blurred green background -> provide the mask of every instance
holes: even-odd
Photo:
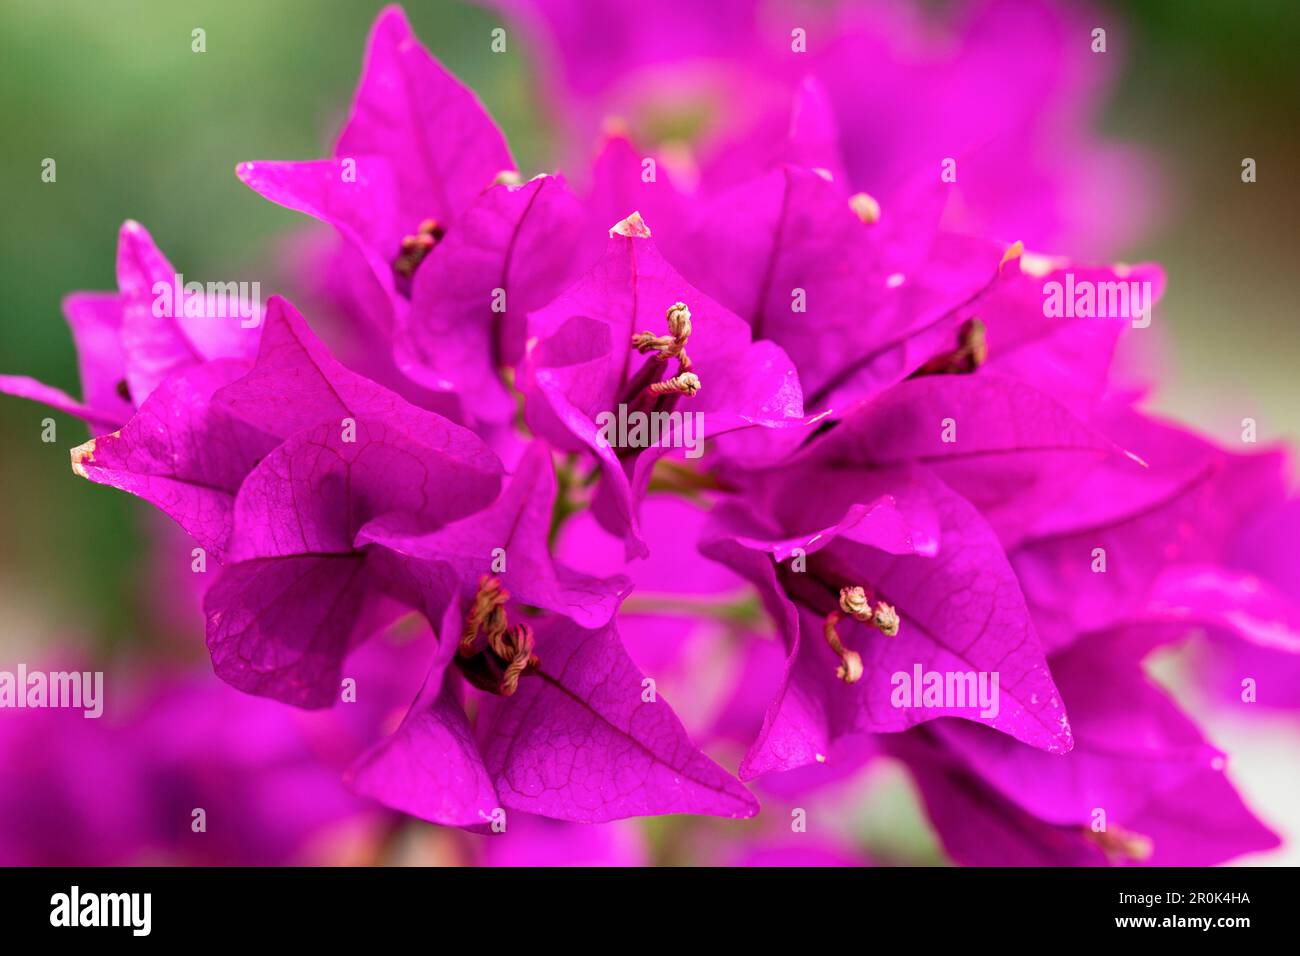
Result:
[[[5,0],[0,6],[0,181],[3,199],[0,264],[4,336],[0,372],[28,374],[78,394],[75,356],[58,304],[73,289],[113,289],[116,230],[124,218],[139,219],[186,276],[271,280],[267,241],[302,224],[305,218],[264,201],[235,180],[238,160],[324,156],[346,109],[378,0],[203,0],[192,2],[110,0]],[[1098,22],[1127,22],[1123,72],[1099,128],[1152,149],[1166,173],[1168,214],[1120,258],[1162,261],[1171,278],[1161,317],[1171,357],[1156,403],[1226,441],[1237,441],[1242,417],[1256,417],[1262,441],[1300,438],[1300,337],[1297,251],[1300,77],[1294,52],[1300,45],[1300,3],[1161,1],[1102,5]],[[152,639],[147,606],[144,506],[126,495],[73,478],[67,450],[87,437],[84,425],[58,415],[58,442],[40,441],[41,406],[0,397],[0,536],[0,650],[6,660],[27,647],[87,638],[118,647]],[[504,129],[525,173],[547,168],[551,150],[542,127],[525,44],[512,42],[506,55],[482,56],[497,16],[477,6],[415,0],[405,4],[417,33],[436,56],[477,92]],[[1239,166],[1246,155],[1258,160],[1259,182],[1243,186]],[[39,180],[44,157],[58,160],[57,184]],[[191,29],[205,28],[207,52],[191,53]]]

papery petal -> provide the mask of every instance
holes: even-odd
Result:
[[[664,698],[646,699],[642,676],[623,649],[612,626],[587,631],[562,618],[548,618],[537,626],[538,673],[523,676],[516,694],[499,702],[482,739],[484,758],[505,806],[573,822],[598,823],[635,815],[691,813],[746,818],[758,811],[757,803],[743,786],[694,747]]]
[[[1089,826],[1055,825],[1039,820],[999,794],[965,766],[931,747],[914,748],[914,741],[902,741],[910,745],[903,752],[921,790],[926,809],[947,852],[957,864],[971,866],[1100,866],[1104,865],[1207,866],[1221,863],[1243,854],[1277,847],[1278,840],[1244,805],[1221,771],[1206,769],[1173,790],[1162,794],[1132,817],[1124,830],[1150,841],[1151,854],[1144,860],[1107,855]]]
[[[330,706],[339,699],[342,662],[349,649],[397,617],[402,609],[375,589],[367,566],[370,556],[353,553],[326,555],[306,554],[248,560],[228,565],[204,598],[207,621],[207,644],[217,676],[246,693],[270,697],[295,706],[316,709]]]
[[[347,369],[331,355],[291,304],[276,295],[268,303],[260,349],[250,374],[217,395],[216,400],[235,414],[278,437],[287,438],[305,428],[329,423],[340,429],[345,419],[381,421],[395,440],[463,463],[467,469],[484,474],[500,474],[500,462],[475,434],[435,414],[412,405],[393,392]],[[481,491],[490,501],[498,486],[489,482]]]
[[[855,684],[846,684],[835,675],[839,661],[822,636],[822,618],[802,606],[798,610],[780,588],[769,563],[740,562],[738,541],[705,550],[753,579],[783,621],[789,652],[783,685],[769,709],[762,732],[742,765],[742,778],[777,769],[789,769],[824,758],[837,738],[866,731],[895,732],[940,716],[960,716],[983,723],[1050,753],[1068,752],[1072,744],[1070,727],[1018,585],[996,536],[971,505],[936,480],[919,472],[860,478],[862,499],[871,500],[880,485],[892,484],[905,513],[923,515],[932,508],[939,523],[937,551],[891,555],[877,547],[840,536],[809,558],[809,574],[862,584],[897,609],[902,622],[894,638],[845,620],[839,627],[842,641],[862,656],[864,675]],[[992,714],[977,706],[894,704],[898,674],[911,681],[916,667],[924,672],[984,674],[999,681]],[[788,501],[797,489],[817,480],[815,472],[778,481],[770,495]],[[825,507],[843,507],[833,496]],[[725,533],[718,533],[715,542],[726,542]]]
[[[1279,837],[1254,815],[1223,772],[1216,770],[1207,770],[1156,800],[1134,819],[1134,830],[1148,837],[1154,849],[1148,863],[1153,866],[1212,866],[1246,854],[1274,849],[1281,844]]]
[[[819,483],[816,503],[799,506],[801,525],[812,529],[791,535],[763,527],[763,520],[751,512],[738,512],[725,505],[719,508],[715,524],[725,523],[734,528],[733,540],[747,548],[770,553],[775,562],[785,562],[799,551],[805,556],[817,553],[839,540],[871,546],[887,553],[933,555],[938,551],[939,528],[937,515],[923,495],[904,494],[905,509],[890,493],[875,494],[888,483],[862,480],[860,475],[827,474]],[[780,524],[781,511],[774,511],[772,515]]]
[[[1300,539],[1300,498],[1279,496],[1275,489],[1257,486],[1252,491],[1265,498],[1264,506],[1238,531],[1229,549],[1228,560],[1233,566],[1245,569],[1274,584],[1285,594],[1296,600],[1300,600],[1300,562],[1295,559],[1295,542]]]
[[[126,357],[126,378],[134,402],[139,406],[170,371],[202,361],[203,357],[195,346],[185,335],[174,315],[154,316],[154,287],[158,282],[171,289],[175,282],[176,270],[160,251],[144,227],[133,221],[126,221],[120,230],[117,258],[117,280],[121,298],[123,347]],[[181,311],[178,303],[172,302],[171,313]]]
[[[1088,284],[1095,290],[1113,283],[1148,283],[1151,290],[1149,308],[1164,294],[1165,273],[1154,265],[1100,268],[1074,265],[1066,261],[1024,256],[1005,266],[1006,281],[998,283],[979,305],[978,314],[985,324],[988,347],[987,369],[1017,377],[1056,399],[1076,414],[1088,418],[1105,394],[1118,341],[1135,322],[1144,321],[1132,316],[1090,315],[1047,316],[1053,282],[1063,298],[1067,289]]]
[[[452,601],[441,623],[437,653],[424,685],[398,729],[363,755],[349,771],[349,782],[356,791],[402,811],[434,823],[455,826],[481,825],[490,819],[499,802],[474,740],[473,733],[447,668],[459,640],[460,606]]]
[[[1177,705],[1140,672],[1138,665],[1115,661],[1104,640],[1093,639],[1051,659],[1052,673],[1070,710],[1075,746],[1067,756],[1046,754],[966,722],[937,721],[929,731],[1002,795],[1038,818],[1053,824],[1090,825],[1095,808],[1105,809],[1107,821],[1131,829],[1130,820],[1160,794],[1174,790],[1211,767],[1223,768],[1223,754],[1211,745]]]
[[[145,401],[138,412],[120,431],[94,439],[72,451],[73,471],[93,482],[113,486],[150,502],[169,515],[220,561],[224,556],[232,526],[235,495],[248,471],[276,445],[275,439],[226,412],[212,400],[215,392],[244,375],[248,368],[236,360],[225,360],[196,365],[171,376]]]
[[[984,784],[977,775],[935,746],[901,746],[915,741],[902,741],[893,749],[902,751],[919,789],[924,808],[947,854],[960,866],[1101,866],[1107,861],[1100,847],[1085,837],[1078,827],[1058,827],[1040,822]]]
[[[392,263],[399,253],[401,238],[419,225],[399,223],[395,177],[388,160],[384,156],[366,155],[345,158],[297,162],[256,161],[240,163],[236,170],[238,177],[255,192],[278,204],[313,217],[334,227],[356,257],[369,267],[370,281],[389,300],[382,310],[364,287],[357,298],[369,306],[365,314],[386,331],[391,330],[394,309],[399,309]]]
[[[789,140],[782,160],[790,164],[825,173],[831,181],[847,187],[848,182],[840,152],[838,124],[825,87],[813,77],[808,77],[799,85],[791,118]]]
[[[80,292],[65,297],[62,306],[76,345],[83,397],[87,406],[99,410],[102,415],[118,417],[118,425],[125,422],[133,412],[134,406],[121,395],[119,389],[125,374],[126,360],[122,340],[122,313],[120,296],[112,293]]]
[[[688,199],[675,180],[664,157],[636,146],[625,132],[614,130],[606,133],[599,144],[591,172],[591,182],[583,203],[587,214],[587,234],[592,241],[583,243],[584,258],[597,259],[605,250],[604,238],[610,226],[637,212],[656,229],[656,243],[667,252],[675,250],[688,209]],[[653,175],[647,173],[647,160],[654,162]]]
[[[486,457],[477,448],[468,460],[453,449],[458,436],[449,437],[445,431],[462,429],[426,412],[429,427],[419,434],[388,424],[379,416],[324,423],[300,430],[265,456],[245,478],[236,497],[232,556],[239,560],[307,554],[345,554],[354,551],[357,532],[370,520],[393,512],[406,516],[416,528],[435,528],[471,513],[490,502],[499,484],[499,467],[475,468]]]
[[[1047,647],[1054,650],[1067,645],[1080,633],[1101,629],[1140,614],[1158,569],[1170,564],[1215,562],[1224,558],[1234,528],[1259,505],[1259,497],[1279,482],[1279,460],[1271,455],[1233,456],[1173,427],[1131,416],[1107,423],[1107,430],[1151,466],[1136,470],[1123,460],[1109,459],[1093,467],[1058,506],[1043,514],[1010,555]]]
[[[689,279],[749,322],[755,339],[770,338],[787,351],[796,364],[811,409],[848,406],[901,379],[953,334],[958,309],[965,307],[993,283],[1000,251],[992,245],[963,240],[934,239],[929,262],[914,275],[893,274],[877,228],[862,222],[850,208],[844,191],[813,171],[788,166],[724,192],[698,212],[681,259]]]
[[[1284,653],[1300,654],[1300,603],[1256,575],[1237,572],[1214,565],[1177,565],[1163,570],[1152,586],[1144,609],[1137,614],[1138,619],[1159,622],[1176,622],[1218,628],[1263,648]]]
[[[121,423],[115,415],[84,404],[61,390],[45,384],[27,376],[0,375],[0,393],[39,402],[57,411],[79,418],[96,428],[112,428]]]
[[[981,371],[973,375],[932,375],[903,382],[866,403],[808,449],[807,457],[843,468],[885,468],[914,464],[925,465],[973,504],[1006,541],[1014,541],[1036,517],[1056,505],[1069,493],[1070,486],[1094,463],[1110,455],[1124,455],[1116,444],[1045,394],[1014,379]],[[1140,471],[1142,463],[1132,460],[1129,470]]]
[[[398,209],[412,231],[426,217],[450,224],[502,172],[515,167],[501,134],[474,95],[445,70],[415,38],[403,10],[395,5],[384,8],[373,25],[367,45],[365,61],[348,122],[342,132],[333,155],[340,157],[379,155],[388,160],[397,175]]]
[[[395,343],[399,364],[405,372],[432,389],[458,392],[474,418],[507,422],[516,410],[516,402],[501,378],[502,368],[515,366],[523,352],[527,313],[551,301],[567,284],[581,264],[573,252],[579,243],[583,224],[583,211],[560,177],[541,176],[521,185],[498,185],[484,192],[465,212],[457,224],[415,274],[410,314]]]
[[[597,576],[619,566],[634,583],[634,591],[619,608],[618,625],[621,642],[640,669],[654,677],[658,691],[666,695],[694,739],[706,746],[720,735],[747,745],[753,738],[768,699],[784,655],[772,639],[752,587],[725,565],[706,559],[695,550],[709,514],[702,502],[693,502],[677,494],[652,492],[643,503],[643,530],[650,553],[646,558],[626,563],[623,542],[602,528],[589,510],[566,519],[554,546],[558,557],[577,568]]]
[[[117,275],[121,313],[121,338],[125,361],[125,375],[132,401],[139,407],[162,381],[173,372],[204,361],[225,358],[248,359],[256,352],[260,317],[241,318],[225,301],[219,314],[206,290],[201,298],[201,314],[193,314],[188,292],[176,295],[176,284],[183,279],[160,251],[149,234],[139,223],[128,220],[120,229],[117,259]]]
[[[516,601],[564,614],[583,627],[599,627],[609,622],[632,583],[621,575],[601,579],[580,573],[553,561],[547,548],[557,483],[548,448],[542,442],[533,442],[498,500],[486,508],[432,532],[423,532],[409,510],[380,517],[364,526],[357,537],[357,544],[377,543],[397,553],[419,559],[438,560],[456,569],[463,591],[473,592],[481,575],[492,573],[498,576]]]
[[[408,583],[415,565],[376,546],[358,548],[355,536],[366,522],[392,512],[406,513],[420,530],[429,530],[478,510],[493,500],[500,486],[501,464],[474,433],[408,403],[383,387],[343,368],[324,348],[289,304],[276,297],[269,302],[262,346],[252,371],[219,392],[215,405],[241,422],[254,422],[284,438],[244,476],[235,501],[231,550],[237,561],[207,595],[208,642],[218,674],[239,688],[306,707],[324,707],[336,699],[340,667],[348,650],[398,613],[398,602],[414,607],[426,600],[425,589]],[[442,606],[426,612],[440,619]]]

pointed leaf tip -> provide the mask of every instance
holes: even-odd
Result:
[[[84,462],[89,459],[93,459],[97,439],[93,438],[88,441],[70,450],[71,467],[74,474],[83,478],[89,478],[85,468]]]

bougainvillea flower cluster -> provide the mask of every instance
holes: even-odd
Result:
[[[1216,863],[1277,843],[1234,791],[1222,754],[1141,667],[1151,650],[1208,630],[1222,669],[1297,670],[1300,594],[1281,527],[1296,525],[1281,452],[1233,452],[1141,409],[1142,392],[1114,370],[1117,347],[1143,333],[1166,280],[1158,266],[1078,262],[1057,244],[1106,245],[1115,206],[1143,166],[1123,149],[1052,138],[1063,119],[1085,116],[1097,85],[1060,52],[1073,22],[1032,5],[992,5],[965,25],[958,53],[941,61],[921,25],[900,11],[812,16],[809,56],[744,2],[683,21],[684,5],[599,4],[612,27],[591,47],[586,6],[521,0],[500,5],[537,45],[549,94],[568,107],[559,137],[576,162],[564,171],[521,171],[486,109],[415,38],[401,9],[386,8],[373,27],[352,109],[329,158],[242,162],[236,173],[257,194],[328,224],[338,241],[300,269],[329,275],[330,305],[362,348],[336,354],[288,299],[272,295],[253,320],[160,314],[152,290],[175,272],[140,224],[121,228],[117,294],[75,293],[65,304],[82,363],[80,400],[19,376],[0,379],[3,389],[84,418],[95,437],[71,452],[75,474],[135,495],[175,520],[209,561],[202,613],[215,677],[277,709],[329,710],[386,668],[425,676],[397,722],[372,721],[341,772],[358,799],[504,843],[500,861],[540,860],[558,839],[622,863],[639,858],[624,842],[545,828],[665,814],[753,817],[768,796],[816,795],[829,778],[885,758],[907,766],[947,854],[963,864]],[[1064,282],[1150,290],[1140,313],[1050,315],[1043,289]],[[663,102],[713,96],[714,121],[687,138],[654,137]],[[750,862],[861,862],[855,853],[811,841],[751,845]],[[380,637],[414,616],[428,640],[398,653]],[[1030,58],[1016,82],[988,75],[1003,44]]]

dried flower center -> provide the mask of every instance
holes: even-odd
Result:
[[[675,394],[684,394],[689,397],[693,397],[700,389],[700,380],[694,372],[683,372],[673,377],[650,385],[649,392],[654,395]]]
[[[976,316],[964,322],[958,332],[956,348],[949,352],[938,355],[931,359],[910,377],[939,374],[965,374],[973,372],[984,364],[988,356],[988,350],[985,324]]]
[[[684,302],[676,302],[666,310],[667,335],[660,335],[647,330],[633,334],[631,345],[641,354],[655,353],[629,385],[628,398],[630,404],[646,393],[653,396],[682,394],[692,398],[702,385],[697,374],[692,371],[692,362],[686,350],[692,330],[690,310]],[[670,360],[676,360],[678,373],[664,380],[665,367]]]
[[[393,266],[395,273],[409,280],[426,256],[446,234],[446,230],[437,220],[430,218],[421,222],[416,234],[405,236],[402,240],[399,254],[395,260]]]
[[[520,677],[539,666],[539,661],[534,652],[534,634],[527,624],[509,625],[506,606],[510,596],[499,579],[485,574],[480,579],[473,606],[466,618],[456,656],[456,664],[468,681],[476,687],[499,696],[507,697],[516,692]]]
[[[657,335],[650,331],[643,331],[632,336],[632,345],[643,355],[655,350],[659,361],[666,362],[674,358],[678,360],[681,371],[685,372],[691,368],[691,362],[685,350],[692,330],[690,311],[684,303],[678,302],[667,308],[666,319],[669,333],[665,335]]]
[[[900,618],[895,608],[886,602],[878,600],[873,602],[867,588],[860,586],[840,588],[838,600],[840,608],[827,614],[824,625],[824,637],[841,662],[836,671],[836,676],[848,684],[856,683],[863,676],[863,666],[861,656],[844,645],[838,631],[838,625],[845,615],[880,631],[886,637],[893,637],[898,633]]]

